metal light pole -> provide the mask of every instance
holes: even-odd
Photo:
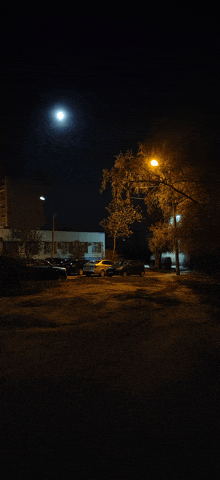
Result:
[[[55,224],[55,219],[56,213],[54,213],[53,216],[53,222],[52,237],[52,260],[54,257],[54,240]]]
[[[179,256],[178,239],[177,241],[176,234],[176,206],[175,201],[172,201],[173,213],[173,218],[174,236],[174,242],[175,256],[176,274],[176,275],[180,275]],[[154,167],[158,167],[158,163],[156,159],[152,159],[151,161],[151,165]]]
[[[176,275],[180,275],[179,258],[179,252],[178,241],[176,237],[176,205],[174,201],[173,202],[173,217],[174,235],[174,240],[175,256],[176,274]]]

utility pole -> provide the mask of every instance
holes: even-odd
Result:
[[[175,255],[176,273],[176,275],[180,275],[179,258],[179,254],[178,241],[176,237],[176,205],[174,201],[173,202],[173,217],[174,235],[174,239]]]
[[[52,260],[54,257],[54,240],[55,224],[55,219],[56,213],[54,213],[53,216],[53,222],[52,237]]]

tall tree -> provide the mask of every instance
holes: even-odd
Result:
[[[108,217],[99,223],[104,227],[104,229],[113,239],[113,257],[117,256],[116,255],[116,239],[120,237],[129,237],[133,233],[130,227],[135,222],[140,222],[142,219],[142,215],[139,208],[134,206],[132,203],[129,194],[124,200],[122,196],[114,196],[108,207],[106,207],[109,213]]]
[[[88,242],[81,242],[77,240],[76,240],[69,245],[69,252],[72,259],[77,260],[83,260],[85,257],[85,253],[89,252],[88,251],[88,246],[90,246],[92,244]]]
[[[139,147],[138,153],[134,155],[131,151],[117,155],[114,167],[110,170],[103,170],[102,189],[106,188],[107,183],[111,183],[113,195],[122,198],[125,192],[137,194],[144,199],[149,213],[158,208],[162,212],[163,222],[159,224],[154,232],[154,237],[161,240],[165,225],[170,225],[170,219],[173,218],[173,237],[178,257],[178,245],[190,249],[190,242],[186,242],[186,235],[188,239],[192,233],[192,223],[190,219],[194,216],[199,221],[202,212],[206,211],[210,201],[208,192],[201,177],[205,172],[198,170],[198,159],[202,152],[201,144],[198,140],[197,130],[193,125],[189,126],[180,122],[175,125],[167,123],[157,127]],[[194,241],[200,242],[199,236],[194,235]],[[180,221],[176,224],[176,215],[179,215]],[[171,234],[167,226],[167,238]],[[154,165],[150,162],[155,159]]]
[[[25,255],[28,260],[34,256],[39,254],[41,249],[42,243],[42,238],[41,233],[35,230],[23,229],[11,229],[10,234],[10,240],[7,244],[5,248],[6,249],[5,254],[16,256],[20,256],[21,252]]]
[[[149,247],[151,251],[155,257],[155,267],[159,268],[161,255],[163,252],[172,251],[174,248],[175,244],[174,231],[171,225],[160,221],[153,225],[149,228],[150,232],[148,239]]]

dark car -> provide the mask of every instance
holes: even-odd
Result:
[[[86,260],[77,260],[67,259],[65,263],[65,267],[67,271],[67,275],[69,276],[76,275],[83,275],[83,268],[86,262]]]
[[[15,283],[16,281],[25,280],[50,280],[67,279],[67,273],[65,268],[51,265],[48,261],[31,259],[32,260],[17,259],[5,256],[0,256],[0,281],[7,281]]]
[[[67,274],[71,276],[72,275],[83,275],[83,269],[84,265],[88,262],[85,260],[79,260],[73,261],[75,260],[69,260],[68,262],[67,260],[66,266]]]
[[[137,275],[144,276],[145,274],[145,270],[144,263],[140,261],[136,260],[124,260],[120,262],[115,264],[108,268],[108,269],[106,273],[107,276],[118,275],[128,276],[131,275]]]
[[[45,259],[50,262],[52,265],[61,266],[65,267],[67,272],[68,277],[69,276],[74,275],[83,275],[83,268],[85,264],[88,261],[84,260],[78,260],[59,258],[54,258],[52,259],[50,258]]]

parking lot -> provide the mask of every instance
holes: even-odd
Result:
[[[17,464],[23,473],[30,468],[42,468],[41,472],[52,472],[54,478],[70,478],[76,466],[81,468],[83,478],[126,478],[131,471],[134,475],[149,472],[149,462],[160,477],[168,470],[169,464],[181,471],[178,478],[185,478],[187,464],[194,459],[191,452],[196,451],[197,460],[193,467],[197,472],[204,467],[205,459],[212,458],[212,470],[216,466],[219,425],[217,421],[220,395],[217,379],[219,364],[219,284],[205,278],[151,273],[143,277],[134,276],[125,278],[74,277],[69,281],[35,286],[24,285],[23,292],[14,292],[13,296],[3,296],[0,301],[2,365],[1,382],[4,393],[1,405],[1,411],[3,415],[2,442],[5,459],[12,472]]]

